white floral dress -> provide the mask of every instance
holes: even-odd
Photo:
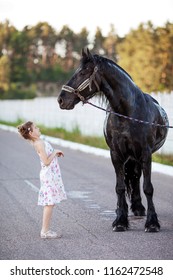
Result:
[[[39,191],[38,201],[38,205],[43,205],[41,206],[50,205],[54,205],[59,203],[63,200],[67,199],[66,194],[62,180],[61,173],[58,161],[58,157],[56,155],[48,166],[45,166],[41,160],[40,182],[41,186],[41,187]],[[45,145],[46,154],[49,156],[53,151],[54,150],[48,141],[44,141]]]

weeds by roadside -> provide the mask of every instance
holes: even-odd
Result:
[[[82,135],[79,128],[76,127],[73,131],[69,132],[63,128],[48,128],[42,125],[36,124],[39,126],[42,133],[43,134],[66,140],[91,146],[108,150],[108,147],[105,141],[104,137],[90,136]],[[152,157],[152,161],[167,165],[173,166],[173,155],[162,155],[158,153],[154,153]],[[24,121],[19,119],[15,122],[10,122],[0,121],[1,125],[2,124],[8,125],[16,127]]]

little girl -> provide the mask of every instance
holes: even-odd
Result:
[[[52,216],[52,212],[54,205],[59,203],[63,200],[67,199],[66,194],[62,180],[61,175],[60,168],[58,162],[58,158],[56,157],[64,156],[63,152],[57,149],[53,149],[51,145],[46,141],[44,141],[40,138],[41,134],[39,129],[33,122],[29,121],[19,126],[18,125],[18,130],[22,137],[30,141],[33,145],[40,158],[41,165],[40,178],[41,187],[39,192],[38,199],[38,205],[44,206],[43,211],[43,216],[42,227],[40,235],[41,238],[58,238],[62,236],[54,232],[49,229],[50,221]]]

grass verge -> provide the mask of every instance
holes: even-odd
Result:
[[[63,128],[48,128],[42,125],[38,125],[41,131],[41,133],[46,135],[55,137],[70,141],[87,145],[108,150],[108,147],[105,141],[104,137],[90,136],[86,136],[82,135],[78,127],[72,130],[71,132],[67,131]],[[154,153],[152,156],[152,161],[167,165],[173,166],[173,155],[162,155],[158,153]],[[20,119],[15,122],[10,122],[0,121],[0,124],[3,124],[12,126],[16,127],[24,121]]]

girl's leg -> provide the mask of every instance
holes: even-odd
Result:
[[[45,207],[44,205],[43,213],[42,228],[42,230],[41,231],[45,233],[49,230],[50,223],[52,215],[54,205],[46,205]]]

